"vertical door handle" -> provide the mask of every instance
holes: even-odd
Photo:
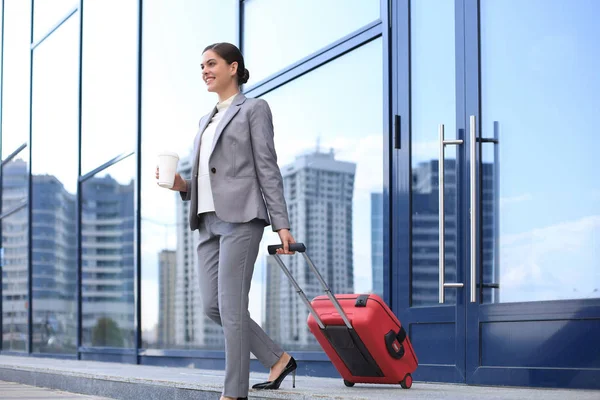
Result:
[[[439,152],[438,175],[439,209],[439,303],[442,304],[445,302],[445,288],[459,288],[465,285],[462,283],[445,283],[445,225],[444,194],[444,171],[445,149],[445,145],[458,145],[463,144],[463,140],[444,140],[444,124],[439,124]]]
[[[478,210],[477,204],[476,187],[477,168],[478,162],[476,159],[476,117],[472,114],[470,117],[470,302],[475,303],[477,299],[476,292],[477,285],[476,284],[477,248],[477,238],[476,234]]]
[[[499,151],[498,147],[499,125],[499,121],[494,121],[493,126],[494,138],[477,138],[476,129],[475,116],[471,116],[470,124],[471,146],[471,158],[473,161],[471,164],[471,207],[476,210],[477,206],[476,197],[474,189],[478,181],[472,177],[477,177],[477,170],[473,170],[480,165],[480,160],[476,159],[475,141],[482,144],[489,143],[494,144],[494,170],[493,174],[494,184],[493,190],[494,196],[493,202],[494,206],[493,212],[494,226],[494,231],[493,235],[494,243],[494,266],[498,267],[499,263],[499,226],[498,222],[499,214]],[[477,253],[472,249],[477,249],[477,236],[471,235],[471,295],[470,302],[476,302],[476,288],[477,268],[476,259]],[[479,279],[481,284],[480,288],[488,288],[499,289],[498,277],[494,276],[492,283],[483,283],[483,273]],[[477,227],[477,219],[479,215],[476,213],[474,218],[471,218],[471,231],[474,232]],[[485,267],[482,261],[482,265],[481,272]]]

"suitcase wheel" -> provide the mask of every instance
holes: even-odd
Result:
[[[344,379],[344,382],[345,386],[349,387],[353,387],[355,384],[354,382],[350,382],[350,381]]]
[[[401,387],[404,389],[410,389],[412,385],[412,378],[411,374],[407,374],[404,379],[404,380],[400,382]]]

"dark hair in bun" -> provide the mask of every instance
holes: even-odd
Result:
[[[249,79],[250,75],[248,69],[245,69],[244,67],[244,71],[241,77],[240,77],[238,72],[238,82],[241,84],[245,84]]]
[[[245,84],[248,80],[250,76],[249,71],[245,67],[244,59],[239,49],[234,45],[230,43],[224,42],[219,43],[211,44],[204,49],[203,53],[209,50],[211,50],[215,52],[229,64],[231,64],[236,61],[238,65],[237,71],[237,75],[238,85]]]

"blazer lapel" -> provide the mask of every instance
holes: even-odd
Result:
[[[200,151],[200,145],[202,136],[206,128],[213,117],[217,113],[217,109],[218,108],[214,107],[210,114],[207,115],[205,119],[200,121],[199,130],[197,136],[197,140],[195,144],[195,154],[193,168],[193,175],[196,176],[198,172],[199,159]]]
[[[217,112],[217,108],[215,107],[214,107],[210,114],[208,114],[205,120],[201,122],[200,127],[199,125],[199,130],[198,147],[201,140],[201,138],[206,128],[214,116]]]
[[[243,93],[239,93],[234,99],[232,103],[219,123],[216,130],[211,150],[211,155],[223,131],[227,125],[239,111],[246,98]]]

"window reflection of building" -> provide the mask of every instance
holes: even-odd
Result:
[[[413,169],[412,194],[412,296],[413,305],[432,305],[439,303],[439,231],[438,160],[432,160],[428,162],[423,162]],[[482,162],[481,167],[481,220],[483,235],[480,242],[484,283],[497,283],[497,268],[493,268],[495,250],[494,205],[497,200],[494,187],[494,164]],[[456,160],[445,160],[445,274],[446,282],[457,282],[457,210],[457,193]],[[446,303],[456,303],[457,289],[445,289]],[[483,302],[497,301],[498,294],[485,289]]]
[[[383,231],[383,193],[371,193],[371,257],[372,279],[372,292],[382,297],[383,297],[383,240],[384,236]]]
[[[281,285],[289,285],[290,283],[286,282],[286,278],[279,266],[274,257],[269,256],[265,256],[265,262],[266,268],[265,279],[266,277],[264,312],[263,316],[264,320],[262,326],[271,338],[279,342],[282,341],[280,326],[280,317],[282,305],[280,300],[281,292]],[[283,260],[287,264],[287,258]]]
[[[197,271],[198,260],[196,248],[196,232],[190,231],[188,215],[189,209],[189,202],[184,202],[179,199],[179,195],[176,195],[177,235],[175,314],[175,347],[197,347],[220,348],[224,347],[224,338],[222,332],[222,328],[209,319],[203,312],[199,282]],[[192,175],[192,164],[193,154],[181,159],[179,165],[179,173],[186,178]]]
[[[176,281],[176,252],[171,250],[162,250],[159,254],[159,309],[158,332],[158,346],[170,346],[174,345],[175,333],[175,303]]]
[[[120,184],[109,175],[101,178],[93,177],[83,183],[82,244],[82,317],[83,345],[118,347],[133,347],[134,294],[133,287],[133,264],[134,190],[134,182],[124,185]]]
[[[483,303],[500,303],[499,270],[499,226],[498,224],[500,219],[498,183],[498,166],[497,161],[493,163],[481,162],[481,189],[480,193],[481,199],[480,203],[481,207],[481,239],[480,243],[481,249],[481,266],[483,273],[482,277],[483,287]]]
[[[51,175],[37,175],[32,177],[33,181],[32,256],[33,278],[33,335],[34,351],[48,352],[74,352],[76,348],[76,297],[77,244],[76,227],[76,196],[68,192],[57,178]]]
[[[2,219],[2,272],[3,276],[2,303],[3,322],[2,331],[3,349],[21,351],[26,350],[28,311],[28,208],[24,207],[9,216]],[[3,166],[2,187],[2,212],[8,212],[15,209],[27,199],[28,187],[28,164],[23,160],[17,159]]]
[[[439,298],[439,237],[438,160],[419,163],[412,173],[412,302],[413,306],[438,304]],[[445,277],[447,282],[456,282],[457,272],[457,201],[456,160],[445,160],[445,185],[444,189],[445,199]],[[452,304],[456,302],[457,289],[446,289],[446,303]]]
[[[323,153],[318,151],[297,156],[295,162],[282,168],[285,196],[288,208],[291,227],[296,240],[304,242],[307,246],[309,255],[327,282],[335,293],[352,293],[354,288],[353,241],[353,202],[354,182],[356,163],[335,160],[333,149],[328,153]],[[316,341],[308,330],[306,322],[307,310],[299,297],[284,275],[271,265],[267,267],[267,305],[277,303],[276,308],[268,307],[266,311],[267,331],[274,339],[287,346],[317,348]],[[323,293],[322,287],[302,257],[290,257],[285,261],[291,272],[310,299]]]

